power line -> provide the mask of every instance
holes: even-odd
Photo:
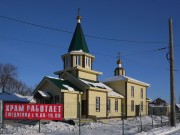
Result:
[[[170,47],[164,47],[160,48],[151,50],[144,51],[135,53],[124,55],[122,56],[126,56],[137,55],[146,53],[150,53],[153,52],[166,50],[166,49]]]
[[[0,16],[0,18],[7,19],[13,21],[14,21],[25,24],[30,25],[37,27],[39,27],[51,30],[56,31],[68,33],[72,34],[73,32],[63,30],[59,29],[46,26],[41,25],[28,22],[16,19],[4,16]]]
[[[56,45],[44,43],[37,42],[24,40],[15,38],[2,36],[0,34],[0,38],[11,40],[12,40],[20,42],[24,42],[30,44],[35,44],[39,45],[43,47],[54,47],[58,48],[56,47],[61,48],[67,50],[68,48]],[[154,52],[158,51],[162,51],[169,48],[170,47],[163,47],[161,48],[150,50],[145,51],[137,52],[131,54],[121,55],[125,57],[128,56],[143,54]],[[115,55],[110,55],[106,53],[99,53],[98,51],[98,53],[94,51],[91,53],[94,53],[98,55],[102,55],[104,56],[117,58],[116,57]],[[180,46],[180,45],[173,45],[176,46]]]
[[[68,48],[63,47],[61,46],[55,45],[44,43],[30,41],[14,38],[1,36],[0,34],[0,38],[11,40],[17,41],[20,42],[24,42],[30,44],[36,44],[41,46],[42,47],[54,47],[58,48],[56,47],[67,50]],[[131,54],[121,55],[125,57],[129,56],[136,55],[137,55],[149,53],[160,51],[162,51],[167,49],[170,47],[163,47],[161,48],[150,50],[139,52],[133,53]],[[100,55],[103,56],[116,58],[116,56],[110,55],[106,53],[101,53],[97,52],[99,53],[93,51],[92,54],[95,53],[96,55]],[[173,45],[177,47],[178,46],[180,46],[180,45]],[[180,71],[180,70],[174,70],[176,71]],[[32,47],[36,47],[38,46],[34,46]],[[168,70],[167,68],[166,70]]]
[[[61,46],[50,44],[37,42],[24,40],[15,38],[7,37],[1,36],[0,34],[0,38],[11,40],[18,41],[18,42],[22,42],[30,44],[35,44],[39,45],[43,47],[55,47],[58,48],[56,47],[60,48],[68,50],[67,49],[67,48]]]
[[[51,27],[47,26],[43,26],[43,25],[36,24],[29,22],[23,21],[18,19],[10,18],[12,17],[2,16],[0,14],[0,18],[1,18],[17,22],[33,26],[42,28],[51,30],[56,31],[67,33],[72,34],[73,32],[68,31],[61,29]],[[136,43],[140,43],[143,44],[141,43],[148,44],[167,44],[167,42],[155,42],[151,41],[151,42],[140,41],[130,40],[126,40],[111,38],[97,36],[89,35],[84,35],[87,37],[99,39],[104,40],[106,40],[120,42]]]

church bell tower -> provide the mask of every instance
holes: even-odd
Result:
[[[118,53],[118,59],[116,63],[117,65],[117,67],[114,71],[114,75],[117,76],[121,75],[125,76],[125,71],[123,67],[122,66],[122,62],[120,58],[120,53]]]

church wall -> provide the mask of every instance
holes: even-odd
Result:
[[[73,93],[64,93],[64,119],[71,118],[78,118],[79,114],[79,100],[81,103],[81,95]]]
[[[140,114],[141,112],[141,115],[147,115],[147,109],[146,94],[146,87],[144,86],[133,83],[128,82],[127,85],[127,116],[134,116],[138,115],[136,114],[137,112],[135,111],[138,111],[137,109],[139,108],[136,106],[141,104],[142,101],[143,103],[143,111],[139,110],[139,113]],[[131,86],[134,86],[134,97],[131,96]],[[134,102],[134,111],[131,110],[131,103],[132,99]],[[141,89],[143,89],[143,98],[141,98]]]
[[[89,91],[88,96],[88,104],[89,102],[88,107],[89,105],[88,111],[88,115],[93,115],[97,117],[101,117],[105,118],[106,116],[106,107],[107,103],[106,105],[107,98],[106,100],[107,94],[106,92],[102,92],[89,90],[88,93]],[[96,97],[100,97],[100,111],[96,111]]]
[[[117,81],[115,82],[107,82],[103,83],[106,84],[116,92],[124,96],[125,96],[125,86],[126,88],[125,83],[124,81]]]
[[[119,98],[117,99],[117,98],[113,97],[108,97],[109,100],[110,98],[110,109],[111,110],[107,111],[108,116],[107,114],[107,117],[118,117],[122,116],[121,113],[121,108],[122,104],[121,103],[121,99]],[[115,110],[115,101],[116,99],[118,100],[118,111]]]
[[[90,80],[97,81],[97,75],[85,72],[81,71],[78,71],[78,77],[81,78],[82,78]]]

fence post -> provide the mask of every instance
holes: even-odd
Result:
[[[5,125],[4,124],[4,101],[2,99],[1,104],[1,112],[2,110],[1,114],[2,112],[1,116],[2,114],[1,118],[2,116],[2,122],[1,120],[2,124],[2,128],[1,126],[2,132],[3,135],[3,130]]]
[[[162,116],[163,114],[163,108],[162,107],[160,108],[161,114],[161,126],[163,126]]]
[[[80,123],[81,125],[80,119],[81,121],[80,115],[81,117],[81,112],[80,101],[79,104],[79,135],[81,134]]]
[[[153,115],[151,113],[152,123],[152,129],[153,127]]]
[[[122,135],[124,135],[124,113],[122,111]]]
[[[141,113],[141,106],[140,105],[142,104],[139,104],[139,109],[140,117],[140,121],[141,133],[142,131],[142,126]]]
[[[39,134],[40,132],[40,119],[39,121]]]

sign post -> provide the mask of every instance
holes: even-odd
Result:
[[[0,118],[1,128],[4,128],[4,119],[3,110],[4,108],[3,107],[4,103],[3,100],[0,100]]]
[[[4,101],[0,100],[0,122],[1,124],[3,120],[2,116],[3,118],[3,102]]]

